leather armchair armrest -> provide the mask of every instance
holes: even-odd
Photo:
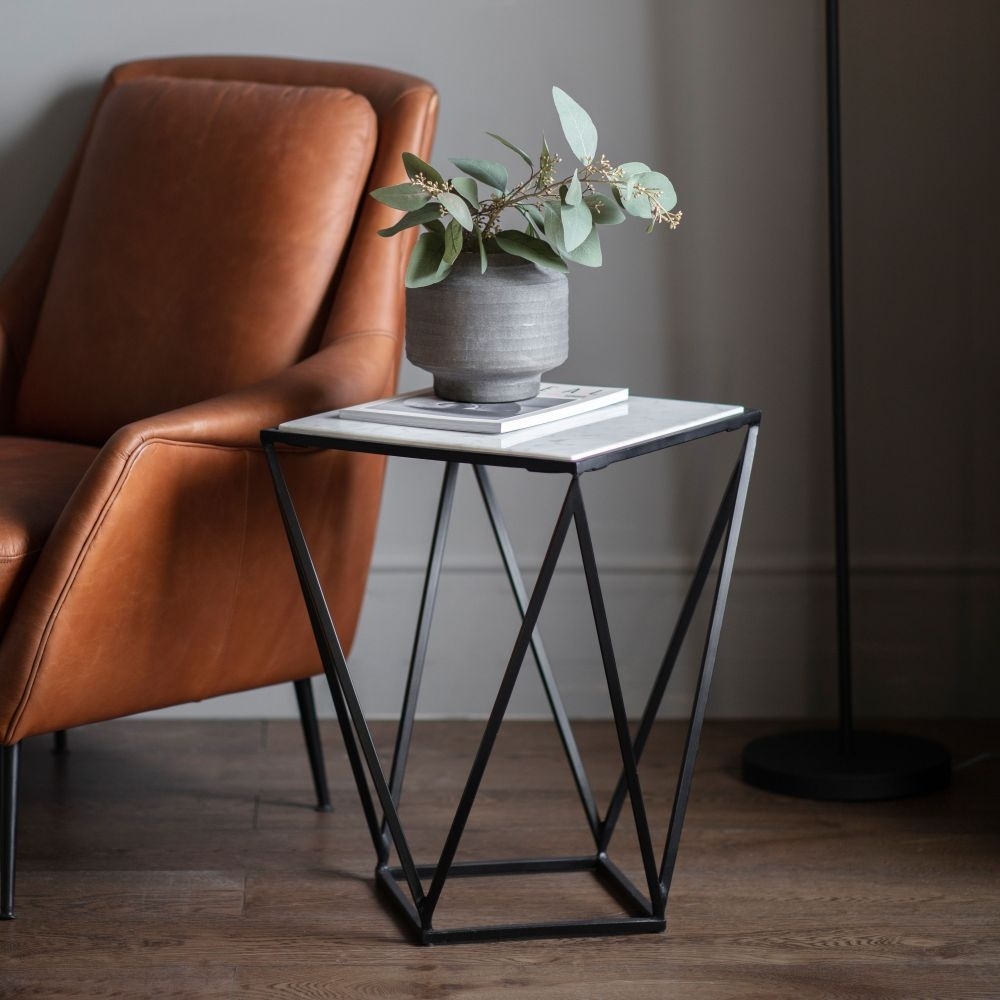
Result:
[[[299,649],[292,666],[264,663],[257,674],[224,676],[222,662],[253,665],[263,654],[241,655],[238,647],[248,627],[238,569],[245,561],[274,588],[274,622],[306,621],[260,451],[259,430],[299,416],[350,405],[383,395],[393,384],[398,338],[385,331],[349,334],[270,381],[124,426],[103,448],[70,500],[45,547],[0,648],[0,737],[16,740],[33,733],[292,678],[307,673],[315,656],[308,625],[294,626],[289,638],[259,643],[275,656]],[[341,617],[351,633],[360,607],[359,571],[366,571],[378,505],[351,498],[377,496],[382,462],[357,463],[354,456],[348,480],[328,479],[329,490],[304,491],[314,520],[331,515],[341,528],[330,540]],[[146,620],[150,648],[118,648],[118,615]],[[203,662],[191,663],[184,647],[187,627],[217,636]],[[305,453],[294,458],[300,474],[315,461],[329,468],[346,469],[346,456]],[[83,684],[71,699],[60,697],[66,687]],[[182,665],[164,673],[163,662]],[[243,622],[220,630],[219,622]],[[112,677],[124,662],[129,670]]]
[[[250,387],[138,421],[121,428],[106,444],[105,451],[123,458],[144,442],[157,439],[240,448],[258,447],[260,430],[298,417],[348,406],[382,396],[391,390],[395,375],[398,337],[390,331],[374,330],[344,335],[317,353],[275,377]]]
[[[389,331],[375,330],[349,334],[275,377],[252,386],[131,423],[118,430],[104,446],[67,505],[43,553],[43,563],[48,561],[53,550],[84,550],[88,538],[97,527],[146,447],[155,443],[204,446],[226,449],[260,450],[260,430],[301,416],[347,406],[382,396],[393,386],[398,339]],[[34,576],[45,577],[41,564]]]

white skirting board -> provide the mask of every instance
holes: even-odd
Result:
[[[862,716],[978,716],[1000,714],[1000,672],[995,671],[995,650],[1000,647],[1000,573],[995,566],[972,570],[945,566],[880,566],[857,570],[854,582],[854,658],[857,713]],[[834,581],[829,568],[751,565],[736,568],[708,712],[715,718],[789,718],[831,715],[835,712]],[[516,612],[501,569],[470,567],[444,571],[419,708],[421,718],[483,718],[488,712],[518,626]],[[602,583],[629,712],[638,715],[686,586],[685,567],[619,567],[602,571]],[[370,717],[392,717],[398,710],[422,581],[421,568],[375,568],[371,575],[362,620],[351,661],[361,701]],[[540,620],[540,631],[569,713],[582,719],[609,716],[602,669],[582,572],[571,567],[556,574]],[[198,718],[285,718],[297,715],[291,684],[149,713],[147,717]],[[696,618],[661,714],[678,718],[688,711],[705,625]],[[511,718],[546,717],[545,701],[529,654],[511,704]],[[321,678],[314,681],[320,716],[333,716],[332,704]]]

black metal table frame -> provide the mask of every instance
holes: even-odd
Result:
[[[417,445],[330,438],[273,429],[261,434],[290,546],[376,857],[375,878],[416,940],[423,945],[491,940],[657,933],[666,929],[666,909],[714,667],[750,477],[760,417],[758,410],[576,462],[446,450]],[[390,773],[385,777],[275,449],[277,444],[314,449],[325,448],[437,460],[446,462]],[[417,865],[411,853],[398,812],[459,465],[471,464],[522,621],[438,863]],[[738,428],[746,428],[745,437],[635,733],[631,736],[580,483],[581,474],[636,456]],[[456,863],[457,850],[528,648],[533,654],[595,845],[593,855]],[[620,776],[605,813],[601,817],[536,625],[537,620],[571,523],[575,523],[622,762]],[[437,929],[432,920],[447,878],[591,871],[629,915],[620,917]],[[657,865],[637,769],[668,683],[721,545],[717,580],[664,848]],[[527,592],[485,467],[492,465],[570,474],[570,481],[533,589]],[[632,809],[646,886],[644,893],[609,859],[608,850],[627,795]],[[389,865],[393,846],[401,863]]]

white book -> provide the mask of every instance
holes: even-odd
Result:
[[[343,419],[487,434],[502,434],[576,416],[627,400],[629,389],[563,384],[542,384],[539,394],[532,399],[507,403],[468,403],[438,399],[430,389],[419,390],[342,409],[338,415]]]

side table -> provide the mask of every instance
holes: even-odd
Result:
[[[261,438],[352,771],[376,855],[375,880],[421,944],[507,939],[613,935],[665,931],[667,899],[681,834],[746,499],[761,413],[737,406],[635,397],[624,403],[581,417],[506,435],[483,435],[344,420],[334,413],[311,416],[262,431]],[[390,774],[382,768],[280,465],[278,447],[327,448],[444,462],[444,473]],[[398,810],[459,466],[472,466],[522,621],[438,862],[419,865],[412,856]],[[741,448],[634,735],[630,731],[580,481],[582,475],[640,456],[724,432],[745,430]],[[594,851],[584,856],[455,862],[455,857],[520,670],[531,648],[594,841]],[[570,525],[577,532],[621,759],[620,777],[604,813],[600,814],[536,624]],[[435,929],[433,916],[448,877],[507,876],[592,871],[627,915],[619,917]],[[701,663],[665,844],[658,859],[654,850],[637,768],[680,650],[717,556],[718,570]],[[525,588],[488,474],[488,467],[515,467],[532,473],[569,475],[568,487],[533,589]],[[627,798],[634,818],[645,885],[639,889],[608,855],[617,822]],[[400,865],[389,864],[393,847]]]

